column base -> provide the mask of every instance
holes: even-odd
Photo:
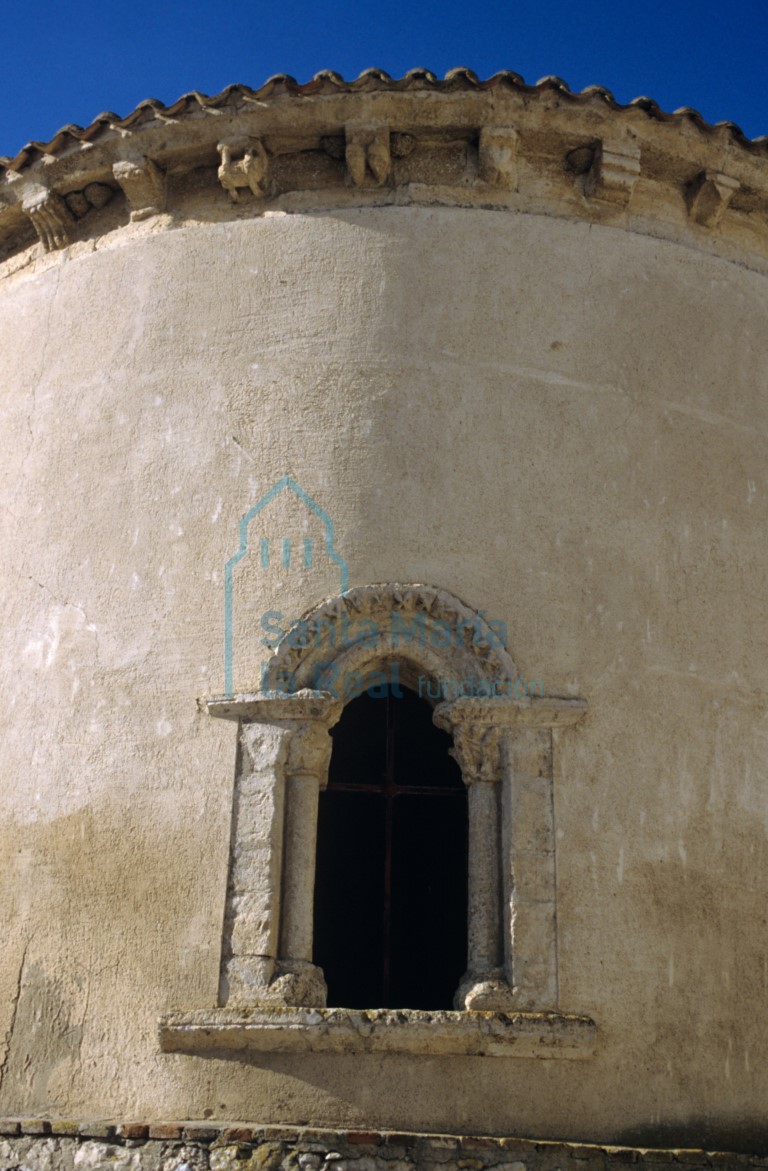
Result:
[[[269,998],[265,1003],[277,1005],[282,1004],[287,1006],[324,1008],[327,1000],[327,987],[322,969],[306,961],[283,960],[277,962],[274,976],[268,990]]]
[[[520,999],[515,990],[508,982],[502,969],[496,969],[483,973],[467,972],[460,983],[454,999],[454,1007],[458,1010],[504,1012],[520,1010]]]
[[[297,1007],[324,1008],[327,1000],[327,989],[322,969],[306,961],[276,960],[264,957],[231,957],[227,962],[221,981],[221,1003],[235,1008],[256,1007]]]

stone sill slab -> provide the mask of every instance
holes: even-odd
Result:
[[[392,1053],[505,1057],[585,1059],[595,1054],[598,1028],[588,1016],[561,1013],[451,1012],[428,1012],[412,1010],[371,1010],[292,1008],[253,1008],[169,1012],[160,1018],[158,1029],[161,1050],[197,1054],[243,1051],[271,1052]]]

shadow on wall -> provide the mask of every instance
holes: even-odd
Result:
[[[383,1092],[423,1102],[424,1088],[445,1072],[444,1087],[456,1088],[456,1059],[426,1056],[390,1057],[391,1079],[382,1079],[382,1057],[374,1055],[357,1055],[351,1064],[348,1055],[314,1054],[245,1053],[205,1048],[204,1055],[208,1062],[236,1063],[241,1066],[260,1069],[325,1090],[333,1086],[333,1095],[350,1104],[370,1129],[389,1129],[388,1123],[376,1117],[376,1102]],[[525,1127],[508,1114],[501,1118],[502,1126],[479,1128],[481,1133],[532,1141],[564,1142],[666,1150],[689,1149],[768,1157],[768,1118],[759,1116],[724,1119],[692,1114],[688,1119],[632,1126],[617,1132],[596,1134],[588,1128],[582,1131],[572,1125]],[[462,1115],[459,1105],[454,1125],[439,1127],[408,1118],[403,1125],[407,1132],[474,1133],[478,1125]],[[458,1082],[473,1080],[481,1088],[489,1072],[489,1058],[463,1058]],[[321,1110],[312,1116],[312,1126],[336,1128],[340,1125],[337,1115],[324,1116]],[[559,1091],[551,1083],[549,1093],[563,1093],[563,1086],[556,1075]],[[492,1095],[495,1081],[485,1083],[485,1091]],[[390,1089],[392,1081],[400,1087],[396,1093]],[[507,1063],[492,1058],[494,1066]]]
[[[130,815],[134,789],[118,787],[91,806],[46,822],[7,825],[0,834],[0,850],[6,863],[0,894],[9,1000],[2,1026],[7,1046],[0,1106],[10,1116],[114,1115],[121,1102],[140,1096],[131,1071],[157,1060],[151,1091],[151,1119],[162,1118],[176,1099],[178,1076],[188,1077],[191,1117],[199,1118],[210,1103],[205,1086],[223,1077],[235,1098],[228,1117],[242,1119],[253,1112],[262,1083],[228,1076],[234,1062],[277,1074],[269,1121],[293,1122],[311,1112],[313,1125],[338,1125],[339,1118],[365,1120],[366,1128],[397,1117],[397,1129],[448,1122],[454,1132],[502,1134],[650,1147],[691,1147],[767,1155],[765,992],[766,885],[768,841],[759,815],[737,808],[732,777],[713,796],[721,803],[692,815],[681,801],[668,816],[689,847],[686,862],[675,856],[648,859],[648,843],[611,893],[613,906],[589,930],[574,920],[581,948],[608,935],[612,945],[603,951],[605,986],[586,1007],[601,1021],[623,989],[627,1023],[595,1063],[414,1057],[385,1061],[378,1057],[206,1054],[205,1059],[161,1056],[153,1033],[157,1014],[177,1006],[215,1004],[227,862],[233,759],[228,757],[211,770],[209,815],[201,821],[165,808],[165,785],[175,792],[184,811],[186,762],[203,741],[190,737],[157,782],[149,768],[139,815]],[[657,798],[648,822],[657,837],[666,807]],[[661,960],[674,943],[674,984]],[[629,836],[631,809],[628,804],[618,828]],[[31,922],[37,927],[26,954],[23,943]],[[651,1111],[664,1110],[663,1122],[647,1124]],[[708,786],[700,795],[702,807],[711,797]],[[569,857],[565,842],[559,849],[562,863]],[[698,775],[713,775],[705,760]],[[661,845],[675,837],[666,830]]]
[[[727,1122],[704,1117],[692,1117],[686,1121],[632,1127],[619,1133],[616,1139],[616,1145],[645,1148],[678,1149],[702,1149],[708,1151],[720,1151],[757,1156],[768,1156],[768,1120],[764,1117],[751,1119],[745,1118]]]

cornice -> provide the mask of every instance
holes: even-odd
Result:
[[[149,99],[124,118],[104,112],[87,127],[65,126],[47,143],[31,142],[12,159],[0,158],[0,248],[7,254],[34,241],[33,227],[45,252],[69,246],[86,233],[91,237],[125,223],[165,216],[168,227],[185,223],[184,196],[194,172],[198,200],[202,189],[221,204],[221,217],[395,203],[494,208],[560,215],[649,232],[688,240],[737,258],[768,255],[768,137],[749,140],[733,122],[711,125],[688,107],[667,114],[648,97],[621,106],[608,90],[594,86],[574,94],[562,80],[550,76],[531,86],[514,73],[504,71],[482,82],[468,69],[455,69],[440,80],[427,70],[413,70],[399,80],[373,69],[351,82],[325,70],[303,86],[284,74],[271,78],[258,90],[234,84],[212,98],[194,91],[169,106]],[[124,213],[100,214],[115,196]]]
[[[57,156],[75,144],[91,143],[107,133],[131,132],[154,121],[175,122],[204,114],[217,115],[226,110],[240,109],[254,102],[265,103],[287,98],[310,98],[340,94],[497,92],[503,89],[529,96],[556,93],[575,107],[582,107],[597,100],[613,113],[640,111],[649,119],[669,125],[694,126],[704,137],[724,132],[737,147],[768,158],[768,135],[749,140],[735,122],[708,123],[694,108],[682,107],[670,113],[664,111],[651,97],[639,96],[626,105],[619,103],[608,89],[593,84],[576,93],[559,77],[547,76],[530,86],[515,72],[504,70],[483,81],[469,68],[460,67],[449,71],[442,80],[427,69],[412,69],[401,80],[390,77],[385,71],[373,68],[363,71],[357,79],[348,81],[335,71],[321,70],[307,83],[301,84],[288,74],[273,75],[257,90],[234,83],[212,97],[195,90],[181,96],[169,107],[154,99],[145,99],[129,114],[122,118],[109,111],[102,112],[85,129],[73,124],[64,125],[47,143],[31,141],[12,159],[0,155],[0,166],[18,172],[44,156]]]

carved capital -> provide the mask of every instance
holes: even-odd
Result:
[[[350,178],[356,187],[373,186],[382,186],[388,179],[391,169],[390,135],[388,126],[350,124],[346,125],[346,140],[345,157]]]
[[[287,735],[287,756],[285,762],[285,775],[315,777],[322,783],[326,780],[332,744],[328,731],[340,718],[343,705],[341,700],[325,692],[303,690],[290,694],[265,692],[222,699],[213,698],[205,702],[208,714],[222,718],[236,719],[244,721],[243,742],[249,744],[249,724],[261,728],[268,726]]]
[[[709,170],[700,173],[688,189],[687,196],[688,213],[691,220],[705,227],[717,227],[734,194],[740,187],[739,181],[721,172]]]
[[[124,159],[114,164],[113,173],[116,180],[122,188],[131,210],[131,221],[140,221],[163,211],[166,204],[166,175],[153,160],[142,156],[140,159]]]
[[[72,241],[75,221],[62,197],[46,189],[37,189],[26,194],[22,201],[22,208],[32,223],[45,251],[49,252],[68,246]]]
[[[465,783],[470,784],[480,781],[492,782],[501,780],[512,737],[525,729],[546,728],[571,724],[582,718],[587,708],[585,701],[529,697],[519,700],[496,698],[463,697],[450,702],[439,704],[435,709],[433,717],[435,724],[453,735],[454,743],[453,755],[461,767]]]
[[[286,776],[300,776],[316,778],[324,788],[327,783],[332,744],[328,729],[328,725],[325,720],[297,724],[290,737],[286,770]]]
[[[255,197],[262,199],[268,195],[269,175],[269,157],[262,141],[257,138],[242,141],[220,142],[217,147],[222,160],[217,172],[219,181],[233,203],[239,201],[238,189],[249,188]]]
[[[496,782],[501,779],[500,760],[500,728],[485,724],[462,721],[454,726],[454,746],[450,753],[460,766],[465,784],[472,784],[482,782]]]
[[[519,135],[516,130],[506,127],[484,127],[480,133],[478,149],[478,169],[480,179],[486,183],[513,191],[517,191],[518,181],[518,159]]]

